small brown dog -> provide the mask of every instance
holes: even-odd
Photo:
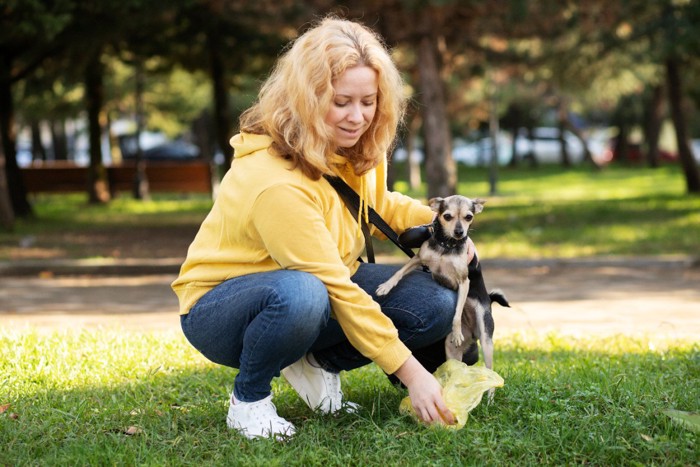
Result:
[[[510,306],[504,295],[499,291],[487,292],[478,258],[475,254],[471,262],[468,261],[467,241],[470,227],[475,215],[481,212],[486,201],[482,199],[471,199],[457,195],[445,198],[435,198],[430,200],[429,205],[437,214],[432,226],[431,236],[421,245],[418,254],[414,257],[388,280],[379,286],[375,292],[380,296],[385,295],[398,284],[404,275],[422,265],[428,267],[434,279],[442,285],[458,292],[458,299],[452,326],[452,330],[445,340],[445,352],[447,358],[460,360],[476,341],[480,341],[486,368],[493,369],[493,341],[494,323],[491,311],[491,303],[495,301],[505,307]],[[489,398],[493,398],[493,391],[489,392]]]

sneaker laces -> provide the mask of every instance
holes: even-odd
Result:
[[[317,410],[323,413],[332,414],[341,411],[352,413],[358,410],[359,406],[351,402],[343,401],[343,394],[341,390],[341,380],[339,374],[330,372],[311,363],[307,355],[281,371],[283,375],[312,410]]]
[[[276,408],[270,395],[269,397],[253,403],[246,403],[232,404],[227,419],[227,423],[229,427],[237,430],[250,438],[262,436],[268,437],[273,436],[278,439],[290,436],[295,433],[295,428],[291,423],[278,415]]]

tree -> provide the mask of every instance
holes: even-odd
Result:
[[[170,57],[189,70],[204,70],[209,74],[212,87],[212,102],[216,144],[226,160],[225,167],[229,166],[233,154],[228,143],[233,131],[233,117],[237,111],[231,109],[230,98],[231,90],[248,91],[242,88],[247,76],[254,76],[266,73],[283,46],[296,34],[297,27],[310,18],[310,11],[304,2],[296,2],[289,0],[260,0],[253,2],[242,0],[223,2],[216,0],[195,0],[178,12],[179,26],[170,31],[171,42]]]
[[[675,130],[680,163],[684,171],[686,179],[686,186],[689,193],[700,193],[700,174],[699,170],[689,146],[688,121],[684,111],[684,95],[685,89],[681,78],[683,65],[692,60],[697,60],[697,50],[700,50],[700,40],[696,29],[700,21],[700,5],[696,2],[675,2],[671,0],[667,0],[663,7],[662,24],[666,27],[662,30],[665,35],[665,64],[669,103]]]
[[[7,186],[7,180],[5,168],[5,157],[2,145],[0,145],[0,225],[6,230],[12,230],[14,226],[14,213],[9,195],[9,190]]]
[[[15,109],[12,89],[14,84],[30,75],[47,58],[57,53],[61,46],[55,41],[62,33],[71,19],[69,11],[73,4],[72,0],[58,0],[50,3],[38,1],[15,1],[7,1],[0,12],[0,132],[4,163],[2,167],[5,179],[0,185],[0,190],[6,189],[14,215],[21,217],[32,215],[32,208],[28,201],[16,158]]]

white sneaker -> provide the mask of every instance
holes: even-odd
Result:
[[[276,408],[272,401],[272,395],[261,400],[254,402],[239,402],[235,404],[231,401],[227,417],[227,424],[229,428],[234,429],[248,438],[253,439],[263,437],[267,438],[272,437],[279,440],[292,436],[295,432],[295,426],[277,414]]]
[[[343,396],[340,386],[340,376],[318,367],[311,366],[306,355],[281,371],[283,375],[304,401],[312,410],[316,410],[326,414],[333,414],[342,410],[349,413],[353,413],[360,409],[358,405],[352,402],[343,402]]]

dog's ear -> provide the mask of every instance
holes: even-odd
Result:
[[[444,199],[440,197],[436,197],[429,200],[428,204],[431,209],[436,212],[440,212],[440,209],[444,200]]]
[[[474,208],[474,214],[478,214],[478,213],[482,212],[484,204],[487,203],[485,199],[478,198],[473,200]]]

